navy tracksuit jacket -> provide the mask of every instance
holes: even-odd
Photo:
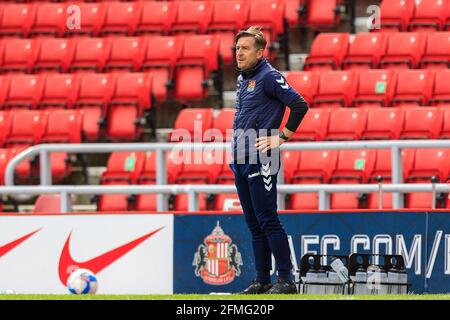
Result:
[[[266,158],[254,147],[256,136],[277,135],[285,111],[285,107],[302,98],[286,81],[284,77],[263,58],[250,70],[241,73],[237,80],[237,87],[236,110],[233,127],[233,136],[232,143],[233,159],[230,166],[234,173],[236,186],[247,224],[251,232],[257,273],[256,280],[264,284],[270,283],[271,253],[275,257],[278,276],[287,281],[292,281],[290,253],[287,236],[279,220],[277,212],[277,197],[276,186],[280,157],[279,149],[270,151],[274,157]],[[257,131],[256,135],[245,134],[249,131]]]

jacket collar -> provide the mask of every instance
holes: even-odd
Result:
[[[240,73],[243,77],[245,79],[252,77],[254,75],[260,71],[265,64],[266,66],[267,61],[264,57],[258,61],[256,65],[251,68],[245,70],[241,70],[238,68],[236,68]]]

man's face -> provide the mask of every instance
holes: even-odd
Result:
[[[263,50],[255,48],[255,39],[252,37],[240,37],[236,44],[236,57],[237,65],[239,69],[244,70],[248,69],[254,66],[257,62],[263,55]]]

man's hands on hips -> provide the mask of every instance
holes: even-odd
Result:
[[[259,150],[265,153],[269,150],[277,148],[285,142],[286,142],[289,137],[293,134],[293,132],[285,128],[282,131],[283,135],[270,136],[258,137],[256,141],[255,147]],[[286,139],[282,138],[282,136],[286,138]]]

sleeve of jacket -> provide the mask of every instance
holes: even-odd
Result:
[[[265,75],[263,79],[263,84],[266,95],[272,98],[281,101],[286,107],[301,99],[303,99],[299,93],[288,84],[286,80],[278,71],[272,70]]]

